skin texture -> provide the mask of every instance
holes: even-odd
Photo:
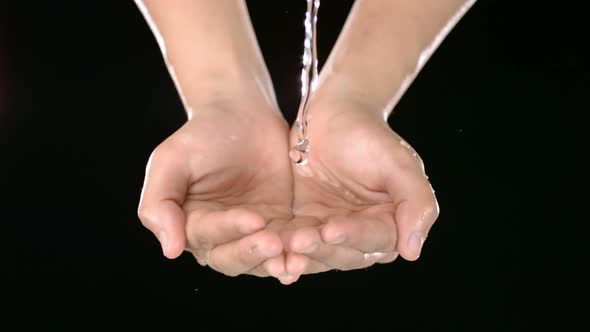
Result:
[[[345,97],[371,106],[363,110],[380,113],[385,119],[389,116],[400,98],[432,54],[457,22],[475,2],[475,0],[356,0],[337,41],[328,58],[319,77],[319,88],[323,99]]]
[[[287,251],[287,269],[290,274],[316,273],[333,269],[344,270],[364,268],[377,263],[387,263],[393,261],[400,253],[406,260],[417,260],[429,229],[438,216],[438,207],[434,194],[425,174],[422,161],[409,145],[398,136],[376,112],[369,112],[365,106],[340,98],[338,103],[314,104],[310,113],[309,140],[313,143],[307,164],[303,166],[293,166],[295,197],[294,204],[295,222],[300,221],[302,226],[290,233],[284,240]],[[292,143],[297,139],[293,131],[291,137]]]
[[[283,153],[287,147],[287,126],[284,120],[273,110],[261,103],[248,104],[241,102],[238,107],[230,102],[204,106],[182,127],[155,149],[148,164],[139,211],[141,221],[160,239],[165,257],[176,258],[186,247],[199,262],[227,275],[251,274],[257,276],[284,275],[283,245],[277,233],[266,226],[272,223],[280,226],[290,219],[290,209],[292,198],[292,177],[288,157]],[[255,124],[265,127],[264,131],[250,130]]]
[[[138,213],[142,223],[159,238],[165,257],[175,258],[185,250],[191,252],[199,263],[230,276],[248,274],[262,277],[273,276],[285,285],[294,282],[302,275],[335,269],[351,270],[394,261],[399,255],[408,260],[417,260],[429,231],[439,214],[438,205],[418,154],[388,126],[386,120],[397,101],[450,29],[474,1],[456,0],[357,0],[338,40],[320,76],[318,87],[312,97],[309,115],[310,154],[306,166],[293,165],[288,158],[289,149],[297,139],[280,114],[268,72],[265,66],[243,0],[182,0],[174,1],[146,0],[136,2],[156,36],[167,65],[185,105],[189,121],[154,150],[148,165]]]

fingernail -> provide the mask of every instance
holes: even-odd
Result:
[[[343,243],[345,240],[345,236],[343,233],[327,243],[334,245]]]
[[[315,251],[319,246],[319,244],[315,243],[314,243],[309,246],[303,251],[301,252],[304,253],[309,254]]]
[[[161,244],[163,254],[166,255],[166,254],[168,243],[167,235],[165,231],[160,231],[158,235],[158,239]]]
[[[426,239],[426,237],[422,235],[423,234],[419,232],[416,232],[412,233],[408,241],[408,248],[412,254],[413,256],[414,254],[415,259],[418,259],[420,255],[422,247]]]

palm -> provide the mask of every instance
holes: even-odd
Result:
[[[392,200],[383,181],[385,172],[393,171],[384,167],[388,162],[384,159],[396,139],[399,146],[399,137],[387,127],[373,118],[355,113],[342,113],[331,116],[320,115],[310,120],[309,134],[310,142],[309,162],[304,166],[294,166],[295,190],[295,211],[299,214],[316,216],[324,219],[331,216],[355,214],[370,214],[393,209]]]
[[[284,216],[288,214],[291,201],[291,175],[287,159],[284,152],[287,146],[286,125],[278,115],[266,114],[269,109],[261,110],[259,104],[255,112],[248,110],[248,115],[238,113],[228,116],[223,109],[208,113],[198,114],[175,134],[184,144],[189,161],[191,178],[183,207],[189,220],[199,214],[214,210],[224,210],[239,207],[246,208],[260,214],[267,220]]]

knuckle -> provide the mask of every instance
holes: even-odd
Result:
[[[150,156],[150,161],[157,160],[164,158],[168,153],[169,148],[168,147],[166,144],[162,143],[161,143],[153,150]]]
[[[409,146],[401,146],[397,151],[396,159],[398,167],[402,169],[412,169],[416,168],[416,166],[421,164],[422,162],[420,157],[415,150]]]
[[[172,161],[176,155],[183,155],[179,149],[179,145],[168,140],[161,143],[151,152],[147,166],[145,170],[149,170],[154,164],[168,163]]]
[[[424,202],[421,209],[422,213],[421,217],[421,221],[428,224],[432,224],[436,221],[439,216],[440,212],[439,205],[433,193],[432,195],[428,195],[428,198]]]
[[[143,225],[147,226],[153,223],[153,214],[151,210],[152,209],[148,207],[144,204],[140,204],[137,211],[137,215]]]
[[[431,196],[426,210],[430,217],[433,221],[437,219],[440,213],[440,210],[438,202],[436,198],[433,193]]]
[[[396,149],[395,160],[395,164],[398,169],[404,171],[408,171],[412,173],[419,173],[423,175],[425,174],[425,166],[423,160],[419,154],[410,146],[406,143],[401,145]]]

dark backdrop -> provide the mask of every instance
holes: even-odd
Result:
[[[499,331],[526,330],[534,325],[587,323],[588,306],[571,304],[587,295],[580,267],[586,266],[579,226],[589,220],[586,187],[588,141],[582,115],[590,110],[586,96],[589,83],[588,59],[582,52],[589,30],[581,8],[558,6],[553,2],[479,1],[446,39],[398,105],[389,123],[421,153],[439,199],[442,212],[417,263],[399,262],[351,272],[333,272],[304,277],[292,286],[282,286],[275,280],[250,277],[229,278],[198,266],[188,254],[170,262],[162,257],[157,240],[142,227],[135,213],[149,152],[184,122],[183,110],[150,31],[132,1],[7,1],[0,4],[0,107],[0,215],[2,242],[2,300],[11,308],[1,314],[9,318],[24,314],[21,324],[73,324],[71,319],[84,318],[87,324],[119,326],[119,317],[133,324],[161,324],[169,328],[233,327],[312,328],[316,319],[326,326],[348,327],[354,322],[367,324],[365,328],[404,331]],[[299,75],[302,48],[304,1],[252,1],[248,2],[255,28],[284,113],[291,122],[298,105]],[[324,62],[353,1],[323,0],[319,14],[319,55]]]

